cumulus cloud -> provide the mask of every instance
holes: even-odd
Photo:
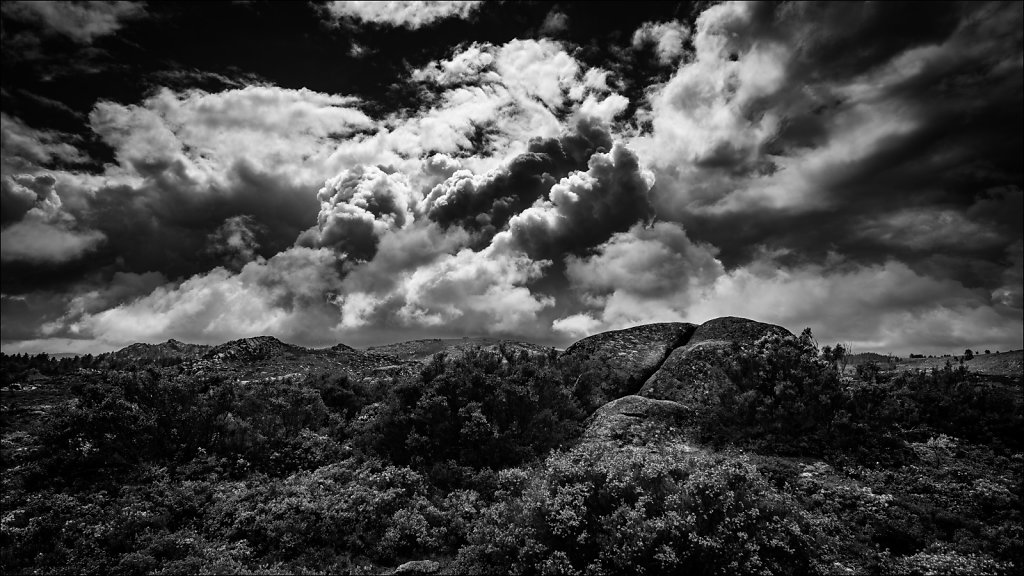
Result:
[[[632,39],[634,49],[640,49],[646,46],[652,46],[659,62],[666,66],[676,63],[684,54],[685,42],[690,38],[690,29],[684,24],[676,20],[668,22],[646,22],[634,32]]]
[[[692,242],[681,227],[674,223],[660,222],[650,227],[637,225],[625,232],[620,232],[596,248],[595,253],[587,257],[569,257],[566,272],[573,288],[582,292],[584,301],[601,307],[599,318],[590,316],[591,323],[578,316],[554,324],[555,329],[570,330],[595,329],[597,325],[609,329],[649,322],[684,319],[693,301],[725,272],[722,264],[715,258],[716,252],[713,246]]]
[[[363,326],[372,319],[397,321],[402,326],[441,327],[452,334],[464,331],[503,334],[529,333],[535,329],[537,312],[555,303],[552,297],[532,293],[526,284],[541,277],[549,261],[531,259],[523,254],[489,247],[478,252],[468,248],[462,249],[454,254],[446,254],[429,263],[406,272],[391,291],[381,294],[350,292],[339,299],[344,319],[344,326],[353,328]]]
[[[428,218],[446,227],[456,224],[467,230],[481,233],[481,239],[486,243],[496,233],[504,228],[510,219],[547,194],[556,183],[571,172],[585,168],[593,153],[606,151],[612,147],[611,137],[603,127],[586,118],[581,118],[575,129],[555,138],[535,138],[530,141],[527,152],[513,158],[510,162],[483,175],[476,174],[469,170],[457,170],[449,178],[433,187],[423,201],[423,209]]]
[[[350,97],[266,86],[251,86],[214,93],[158,89],[137,105],[99,101],[89,116],[89,127],[102,142],[112,148],[116,162],[106,165],[100,173],[41,168],[48,162],[74,159],[77,152],[52,133],[26,131],[25,124],[5,116],[3,201],[5,225],[27,211],[24,183],[42,173],[54,179],[61,196],[60,226],[52,214],[4,232],[13,241],[5,250],[5,261],[29,261],[25,245],[49,246],[48,257],[31,261],[65,262],[84,258],[92,266],[119,265],[123,271],[139,273],[156,269],[172,278],[190,276],[224,262],[223,255],[208,249],[208,239],[227,219],[243,214],[251,216],[250,231],[262,226],[261,243],[267,254],[292,246],[298,234],[315,222],[319,205],[314,191],[345,166],[330,159],[334,142],[373,126],[369,117],[358,109],[358,101]],[[242,259],[228,265],[236,269],[249,257],[246,251],[236,253]],[[48,242],[29,241],[45,234],[52,239]],[[26,282],[31,275],[19,274]]]
[[[436,105],[419,119],[397,128],[389,138],[415,139],[441,153],[474,147],[469,138],[484,128],[488,139],[478,152],[491,153],[505,149],[504,160],[524,151],[525,144],[533,137],[556,137],[563,128],[562,116],[572,117],[576,111],[609,122],[626,108],[628,100],[610,90],[607,79],[610,72],[599,68],[587,68],[574,58],[561,42],[548,39],[532,40],[515,39],[501,46],[479,43],[472,44],[450,58],[433,62],[413,72],[415,81],[441,88]],[[432,134],[437,137],[424,142],[424,136]]]
[[[598,245],[616,232],[624,231],[638,221],[653,216],[647,194],[654,182],[653,175],[641,168],[635,154],[617,142],[609,152],[595,154],[589,159],[587,172],[575,172],[564,178],[552,187],[547,197],[512,218],[509,223],[509,229],[495,242],[510,242],[533,257],[550,259],[573,253]]]
[[[343,172],[326,182],[317,195],[321,203],[317,230],[312,230],[301,239],[299,243],[333,248],[351,258],[365,260],[372,258],[380,238],[387,232],[404,228],[412,224],[415,219],[418,198],[405,175],[400,173],[388,173],[376,166],[362,166]]]
[[[52,32],[63,35],[79,43],[90,44],[97,38],[115,33],[127,21],[145,16],[146,12],[143,2],[114,1],[62,2],[48,1],[13,1],[3,3],[3,15],[11,18],[35,22]]]
[[[165,88],[158,91],[139,105],[125,105],[100,101],[90,115],[90,124],[94,132],[114,149],[120,163],[147,175],[177,161],[189,177],[206,181],[223,175],[232,164],[244,161],[259,165],[263,170],[288,172],[294,180],[323,179],[330,169],[327,161],[333,140],[372,127],[371,119],[357,108],[357,101],[350,97],[323,94],[306,89],[295,90],[268,86],[250,86],[216,93],[193,90],[177,93]]]
[[[15,222],[4,226],[0,234],[0,260],[7,262],[18,261],[49,265],[62,263],[77,259],[95,249],[107,239],[102,232],[81,227],[73,216],[63,209],[62,201],[53,188],[54,178],[46,176],[35,178],[4,179],[4,192],[5,208],[10,205],[16,212],[9,217],[16,217],[20,207],[31,205]]]
[[[468,18],[479,7],[480,1],[450,1],[438,0],[416,1],[390,1],[334,1],[326,5],[327,10],[336,18],[349,18],[376,24],[416,29],[450,18]]]

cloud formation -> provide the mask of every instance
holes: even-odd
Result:
[[[58,264],[77,259],[86,253],[94,250],[107,239],[102,232],[81,227],[74,216],[64,210],[61,199],[53,189],[55,181],[51,176],[4,178],[2,184],[3,197],[4,225],[0,233],[0,260],[5,262],[20,261],[45,265]]]
[[[293,58],[294,75],[273,78],[221,69],[149,88],[138,98],[96,98],[80,133],[5,109],[2,119],[3,342],[6,350],[58,343],[69,348],[99,350],[140,340],[213,342],[265,333],[308,345],[371,344],[417,337],[495,334],[561,345],[597,331],[668,320],[699,322],[721,315],[739,315],[815,331],[821,341],[844,340],[861,350],[926,353],[1022,347],[1022,226],[1022,8],[1014,4],[934,5],[927,12],[902,4],[727,3],[682,16],[651,10],[614,22],[584,21],[569,7],[513,10],[507,5],[337,3],[327,8],[350,24],[308,32],[336,39],[338,75],[368,64],[348,55],[354,41],[389,70],[374,93],[307,89],[310,55]],[[428,48],[385,66],[398,41],[418,39]],[[465,27],[444,18],[473,18],[481,30],[453,40],[449,35]],[[496,21],[518,31],[500,36],[491,29]],[[320,8],[302,7],[319,24]]]
[[[634,32],[632,39],[634,49],[641,49],[647,46],[651,46],[660,64],[666,66],[674,64],[682,57],[685,51],[685,43],[690,37],[690,29],[684,24],[674,20],[669,22],[646,22]]]
[[[12,1],[3,3],[3,13],[6,17],[33,22],[42,26],[47,31],[65,36],[76,42],[83,44],[91,44],[97,38],[115,33],[127,21],[145,16],[146,12],[144,2],[112,1],[64,2],[48,1]]]
[[[389,0],[385,1],[355,1],[333,1],[326,5],[327,10],[336,18],[349,18],[375,24],[417,29],[448,18],[467,18],[477,9],[480,1],[458,1],[438,0],[416,1]]]

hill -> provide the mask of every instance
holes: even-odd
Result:
[[[443,352],[450,358],[461,356],[468,349],[479,348],[487,351],[498,352],[507,355],[523,351],[530,355],[545,355],[550,353],[555,349],[521,341],[483,337],[467,337],[455,339],[421,339],[365,348],[365,352],[391,357],[401,361],[426,362],[436,355]]]

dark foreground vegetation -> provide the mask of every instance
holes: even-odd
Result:
[[[856,378],[844,377],[832,350],[823,355],[807,331],[799,337],[766,336],[749,345],[735,344],[725,364],[737,388],[722,392],[676,427],[652,426],[637,437],[616,440],[586,435],[596,409],[623,394],[623,379],[601,360],[475,349],[455,357],[436,356],[411,375],[375,379],[341,372],[247,382],[191,373],[167,358],[139,367],[93,359],[57,361],[3,356],[3,383],[21,382],[30,371],[55,389],[54,407],[31,418],[15,409],[19,391],[4,393],[1,570],[4,574],[383,573],[411,560],[431,560],[420,568],[451,573],[648,574],[1012,574],[1022,570],[1022,406],[1019,380],[982,378],[952,363],[932,372],[888,373],[870,363],[858,366]]]

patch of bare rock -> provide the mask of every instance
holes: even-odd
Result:
[[[789,331],[779,326],[736,317],[724,317],[708,321],[697,328],[686,344],[673,350],[657,371],[644,384],[637,394],[654,399],[673,400],[693,409],[716,402],[722,392],[735,387],[728,374],[727,367],[735,345],[750,345],[766,335],[792,336]]]
[[[686,343],[698,327],[689,323],[656,323],[620,330],[604,332],[585,338],[569,346],[561,355],[562,361],[583,360],[601,362],[613,371],[613,378],[619,381],[617,388],[629,393],[635,392],[640,386],[662,363],[674,349]]]

